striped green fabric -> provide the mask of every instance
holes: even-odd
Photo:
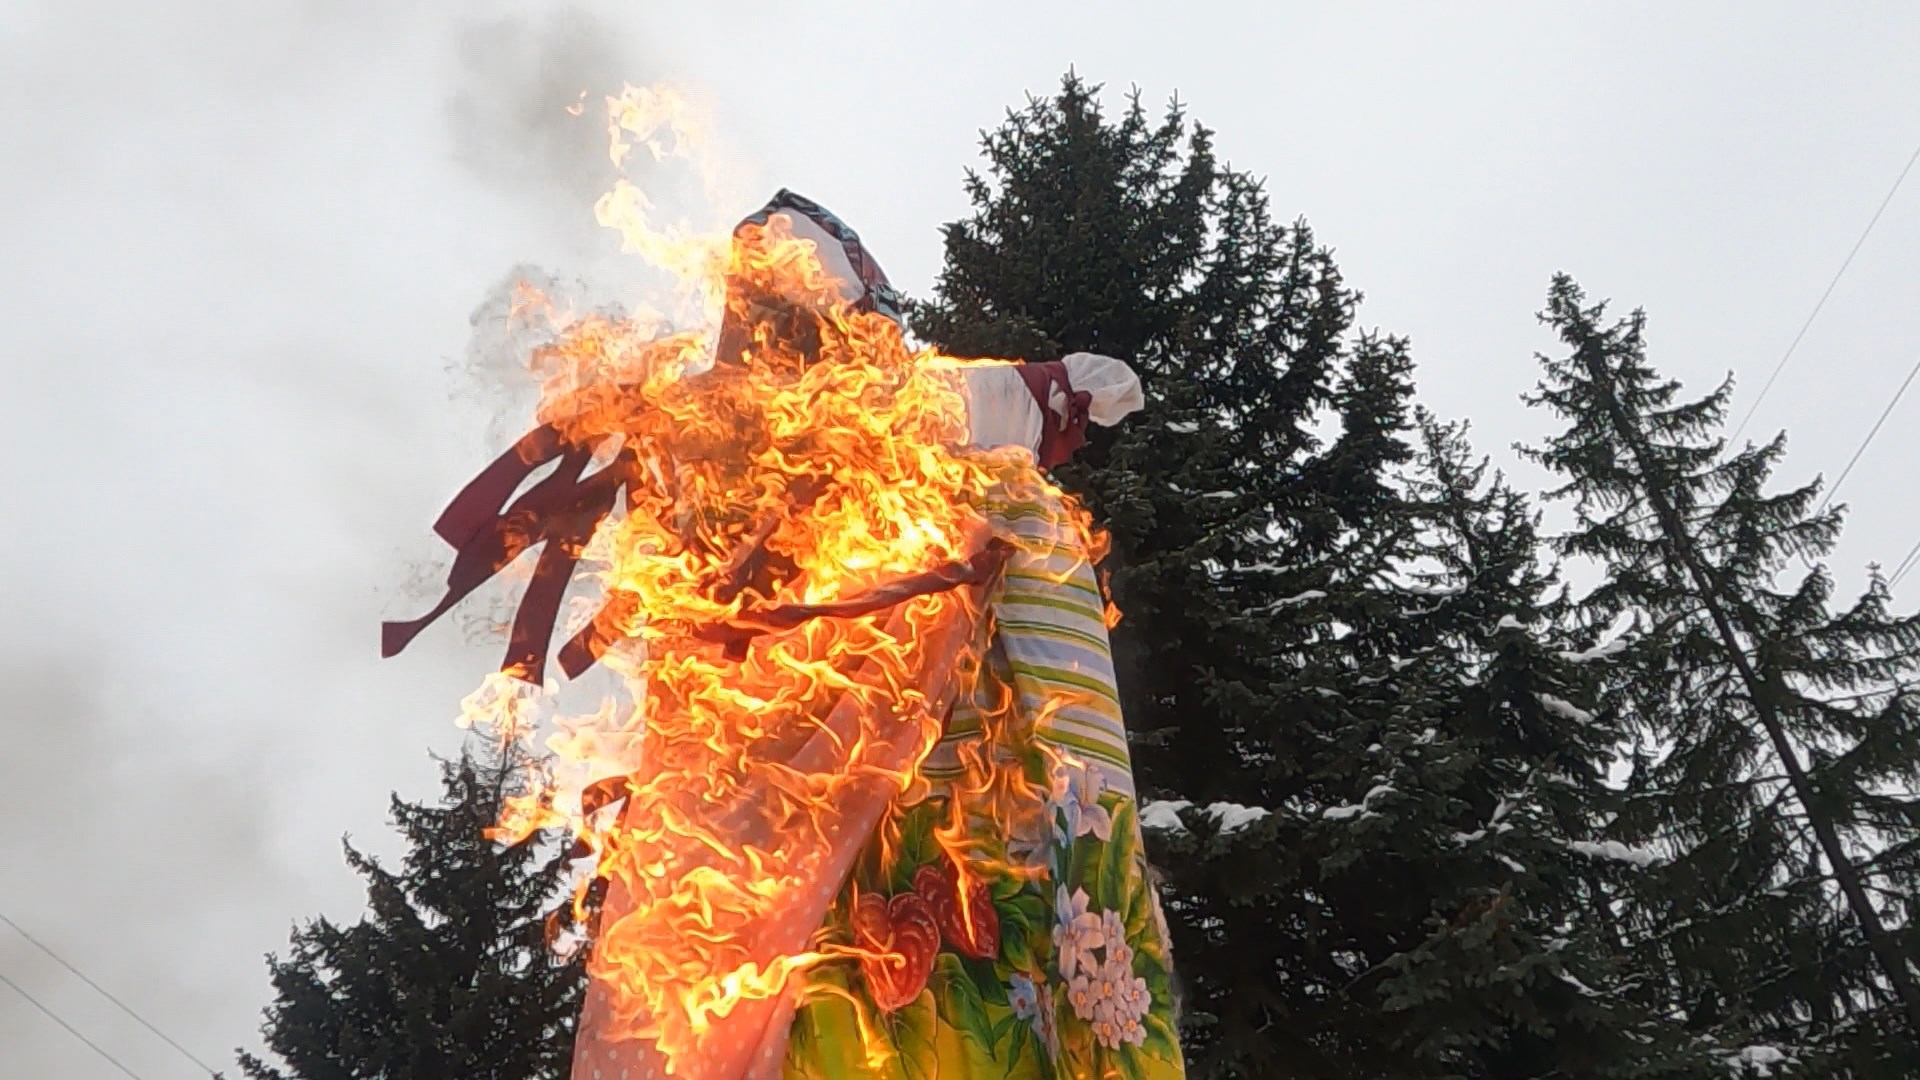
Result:
[[[992,603],[994,640],[987,644],[985,666],[970,695],[961,698],[942,740],[922,767],[923,775],[936,783],[956,778],[964,772],[963,753],[977,751],[983,729],[982,714],[1012,688],[1020,719],[1037,724],[1036,738],[1099,769],[1107,790],[1133,795],[1132,774],[1116,687],[1102,596],[1094,569],[1072,529],[1060,525],[1065,516],[1060,506],[1029,502],[997,504],[986,508],[997,533],[1018,545]]]

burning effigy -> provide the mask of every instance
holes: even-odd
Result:
[[[1169,1000],[1172,974],[1165,924],[1146,870],[1107,633],[1116,614],[1097,573],[1103,535],[1046,474],[1084,442],[1088,424],[1114,425],[1143,404],[1137,376],[1118,359],[1080,353],[1044,363],[950,357],[909,343],[898,297],[855,232],[818,204],[786,190],[715,243],[674,240],[672,264],[715,298],[713,325],[669,332],[655,319],[590,315],[565,322],[533,359],[544,380],[534,428],[462,490],[434,526],[456,553],[443,600],[423,617],[383,628],[388,657],[493,577],[531,557],[501,668],[466,702],[464,720],[511,739],[543,739],[548,762],[503,809],[497,835],[508,842],[557,828],[569,836],[585,867],[570,915],[591,927],[590,988],[575,1032],[575,1080],[756,1080],[774,1077],[1180,1077],[1183,1068]],[[537,714],[557,630],[557,668],[571,679],[598,665],[618,676],[623,692],[593,715],[543,723]],[[615,124],[644,137],[629,99]],[[570,591],[594,597],[570,614]]]

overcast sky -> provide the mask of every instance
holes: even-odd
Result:
[[[7,747],[0,755],[0,909],[216,1066],[251,1044],[269,991],[262,957],[311,915],[356,916],[363,894],[339,856],[342,833],[387,853],[386,793],[435,794],[429,750],[454,751],[456,703],[498,656],[443,624],[397,661],[377,660],[376,623],[407,600],[443,502],[519,426],[510,357],[469,319],[519,264],[607,285],[620,279],[590,201],[608,182],[598,127],[563,110],[632,83],[676,80],[699,94],[731,148],[742,214],[784,184],[824,202],[860,230],[898,285],[924,294],[940,262],[937,226],[965,210],[960,181],[983,128],[1068,69],[1159,103],[1177,91],[1234,164],[1265,175],[1279,217],[1306,216],[1366,297],[1363,322],[1411,337],[1427,404],[1475,423],[1477,442],[1497,456],[1549,426],[1517,402],[1547,341],[1534,320],[1554,270],[1572,271],[1594,295],[1648,308],[1655,364],[1702,389],[1732,369],[1750,402],[1920,140],[1920,7],[1905,3],[1413,4],[612,4],[571,8],[468,0],[124,3],[10,0],[0,5],[0,356],[12,409],[0,436],[0,483],[12,512],[0,553],[0,711]],[[1790,477],[1836,474],[1920,350],[1920,177],[1897,196],[1761,410],[1756,430],[1791,429]],[[1920,536],[1909,490],[1920,437],[1920,390],[1876,441],[1842,496],[1856,508],[1837,563],[1850,590],[1870,559],[1894,563]],[[194,1076],[192,1066],[0,925],[0,969],[149,1080]],[[105,1080],[123,1075],[0,985],[0,1076]]]

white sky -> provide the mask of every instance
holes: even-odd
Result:
[[[965,211],[960,181],[982,129],[1072,66],[1117,92],[1135,82],[1156,105],[1177,90],[1234,164],[1267,176],[1277,215],[1307,217],[1367,299],[1363,322],[1412,337],[1424,400],[1443,415],[1473,418],[1480,446],[1495,453],[1548,427],[1517,403],[1548,340],[1534,321],[1552,271],[1570,270],[1596,295],[1649,308],[1655,363],[1702,390],[1730,368],[1744,376],[1743,411],[1920,139],[1920,8],[1907,4],[1315,4],[611,4],[554,15],[546,5],[472,1],[125,4],[12,0],[0,9],[0,358],[15,407],[0,439],[0,484],[13,510],[0,565],[5,610],[0,908],[215,1065],[253,1039],[269,991],[262,957],[314,913],[354,918],[362,893],[338,853],[342,832],[387,852],[386,792],[435,793],[429,750],[456,748],[455,705],[498,656],[439,626],[397,662],[377,660],[376,622],[397,608],[443,501],[498,448],[500,404],[514,395],[499,362],[468,363],[469,314],[518,262],[604,279],[611,238],[591,225],[590,199],[607,181],[594,128],[561,112],[577,95],[670,78],[699,91],[737,152],[742,214],[784,184],[819,199],[859,228],[899,286],[924,295],[941,259],[937,226]],[[1920,178],[1896,198],[1759,414],[1754,430],[1792,429],[1791,477],[1837,472],[1920,350]],[[1920,535],[1906,474],[1920,449],[1920,392],[1915,392],[1846,485],[1855,513],[1837,564],[1850,591],[1868,560],[1896,561]],[[150,1080],[193,1076],[193,1067],[0,926],[1,970]],[[105,1080],[122,1075],[0,985],[0,1076]]]

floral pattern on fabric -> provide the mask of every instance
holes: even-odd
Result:
[[[996,760],[1025,774],[1041,836],[1028,858],[1020,857],[1018,832],[969,816],[969,792],[958,786],[897,810],[841,896],[822,939],[837,944],[888,942],[902,963],[887,965],[876,958],[826,966],[813,980],[820,995],[800,1011],[790,1032],[787,1078],[847,1077],[1044,1080],[1090,1077],[1167,1080],[1184,1076],[1170,1002],[1171,971],[1163,921],[1146,870],[1133,798],[1106,786],[1103,772],[1046,743],[1044,719],[996,739]],[[954,820],[972,823],[959,842],[962,864],[957,870],[946,845]],[[1004,676],[1004,662],[980,673],[987,685]],[[963,904],[957,881],[970,881]]]
[[[1164,917],[1147,873],[1107,632],[1105,600],[1087,553],[1053,494],[986,507],[997,533],[1017,546],[991,602],[993,621],[943,736],[857,862],[818,938],[820,947],[858,953],[810,972],[808,997],[789,1030],[787,1080],[872,1077],[888,1080],[1180,1080],[1185,1075],[1171,1000],[1171,966]]]

